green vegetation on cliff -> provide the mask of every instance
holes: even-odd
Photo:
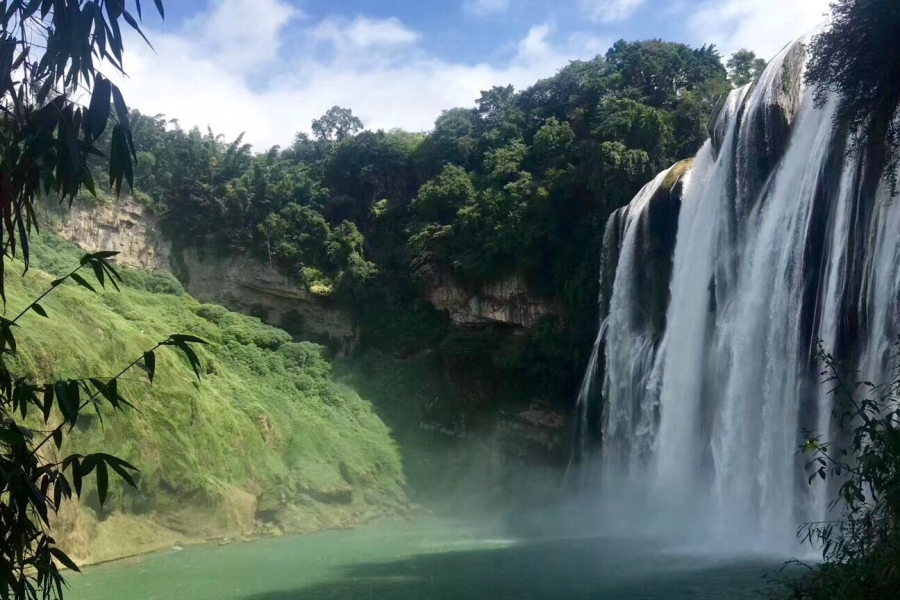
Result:
[[[303,531],[347,525],[377,513],[396,511],[405,504],[400,456],[387,427],[374,413],[369,403],[345,386],[334,381],[322,347],[306,342],[294,343],[287,333],[215,305],[201,304],[185,294],[171,276],[124,270],[125,285],[121,291],[93,292],[67,284],[41,302],[50,319],[31,314],[24,317],[15,360],[16,371],[42,380],[108,376],[171,332],[188,332],[211,342],[198,352],[205,376],[199,382],[186,359],[171,352],[158,352],[158,373],[152,386],[136,375],[121,384],[120,391],[138,409],[112,414],[102,410],[103,422],[87,411],[63,447],[64,452],[110,451],[141,469],[137,490],[111,482],[110,498],[102,508],[92,492],[78,515],[63,515],[60,536],[78,559],[95,560],[147,549],[173,539],[256,532],[261,525],[287,531]],[[74,247],[46,234],[32,239],[32,269],[25,277],[7,278],[8,310],[14,312],[46,288],[54,275],[71,269],[81,255]],[[123,514],[141,518],[143,540],[103,531],[105,521],[113,525]]]

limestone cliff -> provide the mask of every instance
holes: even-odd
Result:
[[[301,532],[351,526],[378,516],[407,512],[401,456],[390,431],[368,399],[333,378],[333,363],[321,345],[295,341],[288,333],[216,305],[201,303],[174,286],[160,290],[156,279],[127,273],[120,290],[95,293],[76,285],[61,285],[40,301],[50,318],[24,317],[26,331],[10,364],[22,376],[39,380],[51,374],[112,373],[174,332],[187,331],[209,342],[196,350],[201,366],[199,380],[186,360],[165,349],[157,349],[158,369],[152,382],[134,372],[121,379],[118,390],[137,410],[112,410],[110,406],[96,406],[102,417],[82,413],[61,447],[43,446],[43,458],[55,462],[68,455],[106,451],[140,468],[134,488],[111,477],[106,502],[101,505],[94,478],[87,480],[80,502],[71,502],[54,520],[54,537],[78,563],[96,562],[213,537],[237,537],[262,533]],[[75,265],[83,251],[48,234],[31,238],[31,268],[25,276],[8,278],[6,292],[11,307],[21,306],[50,288],[50,283]]]
[[[172,272],[183,284],[186,291],[199,300],[221,304],[233,310],[259,317],[267,323],[281,327],[304,338],[324,343],[340,354],[350,354],[359,339],[357,329],[349,313],[328,300],[315,296],[301,283],[281,273],[274,267],[247,254],[226,256],[211,250],[177,248],[163,235],[157,216],[130,197],[125,197],[116,203],[104,204],[76,203],[64,219],[59,231],[64,238],[75,243],[85,251],[114,250],[120,252],[117,261],[121,264],[149,270]],[[426,289],[427,298],[437,309],[448,313],[456,325],[507,324],[520,327],[531,327],[544,316],[558,313],[559,309],[553,302],[535,295],[520,277],[511,276],[496,282],[468,287],[447,276],[433,282]]]
[[[302,284],[284,275],[272,266],[246,255],[226,256],[190,249],[186,249],[176,254],[175,273],[191,295],[204,301],[220,304],[233,310],[258,317],[268,323],[324,344],[342,354],[349,354],[354,348],[357,338],[356,328],[349,314],[329,301],[315,296]]]
[[[259,317],[267,323],[281,327],[304,338],[324,343],[342,355],[354,347],[357,337],[355,326],[347,312],[322,299],[316,297],[302,284],[280,273],[273,267],[247,255],[224,256],[215,252],[173,248],[173,243],[163,235],[157,216],[130,197],[124,197],[118,203],[104,204],[75,203],[59,228],[60,235],[86,251],[113,250],[120,252],[116,259],[120,264],[150,270],[172,272],[183,284],[187,292],[201,301],[217,303],[237,311]]]
[[[77,245],[87,252],[95,252],[103,250],[112,250],[120,252],[116,260],[121,264],[153,271],[164,271],[169,269],[172,245],[162,234],[155,215],[129,196],[114,204],[90,204],[82,202],[73,204],[68,218],[64,219],[59,230],[61,236]]]
[[[544,316],[557,313],[558,309],[553,302],[538,297],[529,291],[524,282],[518,276],[511,276],[495,282],[474,287],[465,286],[449,277],[445,277],[431,283],[427,289],[428,300],[439,310],[446,311],[454,323],[460,325],[477,325],[497,323],[526,327],[531,327]]]

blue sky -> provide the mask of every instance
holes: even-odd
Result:
[[[132,38],[125,64],[130,78],[121,82],[130,104],[147,113],[163,113],[187,126],[208,126],[232,138],[244,130],[258,151],[273,144],[287,144],[297,130],[308,130],[310,121],[334,104],[350,107],[372,128],[427,130],[443,109],[471,105],[481,89],[511,83],[519,89],[555,72],[570,60],[592,58],[618,39],[660,38],[692,44],[715,43],[726,54],[744,46],[769,59],[786,43],[820,23],[829,0],[381,0],[166,0],[166,22],[148,17],[144,27],[157,50],[155,54]]]

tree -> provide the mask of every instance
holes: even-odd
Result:
[[[410,159],[413,150],[420,140],[415,136],[404,132],[364,131],[337,144],[325,165],[323,182],[332,192],[332,198],[348,200],[328,211],[330,222],[338,223],[349,218],[364,228],[369,218],[371,205],[382,199],[389,198],[400,204],[408,203],[416,188],[409,185],[412,178]]]
[[[521,170],[523,161],[527,152],[527,147],[522,140],[517,139],[506,146],[486,153],[484,161],[484,170],[494,181],[506,183],[515,178]]]
[[[377,272],[374,264],[365,260],[363,253],[364,237],[352,222],[345,221],[331,231],[326,242],[327,259],[332,270],[337,273],[335,280],[335,288],[338,295],[350,300],[362,294],[365,283]]]
[[[475,196],[476,191],[471,179],[463,168],[453,165],[446,165],[439,176],[423,185],[413,203],[414,209],[423,221],[445,224],[451,222],[459,209]]]
[[[613,206],[620,206],[626,204],[638,189],[653,176],[654,171],[651,159],[646,151],[629,148],[619,142],[602,142],[595,151],[596,160],[589,170],[589,181],[591,189],[605,193]]]
[[[301,275],[303,268],[321,268],[324,264],[326,253],[326,244],[330,235],[330,228],[321,214],[308,207],[295,204],[290,204],[278,213],[270,214],[259,227],[265,238],[270,249],[270,255],[279,266],[287,272],[297,276]]]
[[[813,38],[806,75],[806,82],[815,89],[816,105],[821,107],[836,93],[838,105],[835,120],[837,125],[854,136],[851,150],[865,150],[867,162],[890,182],[893,193],[897,192],[897,171],[900,159],[900,114],[897,110],[900,100],[900,4],[893,0],[837,0],[831,4],[831,19],[827,28]]]
[[[675,147],[673,157],[677,160],[692,157],[707,139],[709,135],[707,125],[709,116],[698,93],[694,92],[685,92],[681,97],[672,116],[672,135]]]
[[[442,169],[444,164],[449,162],[463,167],[468,167],[477,154],[478,141],[484,129],[484,124],[476,109],[462,108],[455,108],[443,112],[436,120],[433,130],[422,146],[422,160],[425,164],[423,170],[430,176],[436,175]]]
[[[495,86],[490,90],[481,92],[481,96],[477,101],[479,115],[485,122],[489,128],[495,128],[500,126],[505,123],[510,121],[511,111],[514,111],[516,95],[514,88],[511,84],[507,86]]]
[[[313,164],[324,158],[324,154],[322,144],[316,140],[311,139],[307,133],[303,132],[296,133],[293,141],[290,147],[284,151],[284,157],[295,162],[303,162],[309,164]]]
[[[137,19],[127,10],[124,0],[7,0],[0,11],[0,201],[2,248],[0,259],[0,296],[6,304],[4,267],[9,259],[21,258],[27,272],[29,263],[29,237],[36,226],[35,203],[42,195],[53,195],[70,205],[82,189],[97,194],[89,156],[104,156],[99,144],[109,142],[108,163],[109,184],[119,194],[124,182],[133,187],[137,155],[127,108],[120,90],[96,68],[101,62],[123,72],[123,37],[120,20],[140,33],[141,3],[135,0]],[[100,503],[106,501],[110,470],[133,486],[136,468],[109,454],[61,455],[66,434],[75,427],[85,408],[100,409],[102,403],[118,411],[132,406],[118,392],[118,379],[133,368],[143,368],[151,380],[155,371],[155,352],[164,345],[182,350],[199,377],[199,361],[190,344],[203,341],[188,335],[171,336],[124,367],[116,376],[37,382],[31,373],[12,373],[11,368],[26,313],[50,317],[39,302],[67,281],[94,290],[82,274],[92,272],[98,284],[118,286],[119,276],[110,262],[113,251],[85,255],[77,266],[12,318],[0,318],[0,598],[30,599],[62,597],[64,581],[57,564],[78,570],[51,536],[51,516],[66,501],[83,494],[92,474]],[[161,0],[154,0],[158,13],[164,14]],[[86,93],[87,107],[75,101]]]
[[[731,80],[736,87],[742,86],[754,80],[762,73],[765,68],[767,63],[764,59],[756,57],[755,53],[746,49],[740,49],[731,55],[727,63],[728,68]]]
[[[681,91],[702,90],[717,79],[724,80],[726,73],[720,62],[720,55],[714,46],[704,46],[698,49],[693,49],[686,45],[658,40],[631,42],[620,40],[606,53],[606,60],[620,76],[621,80],[615,84],[638,95],[635,99],[655,108],[668,108],[675,104]],[[720,91],[714,88],[708,91],[715,97]]]
[[[560,121],[555,117],[549,117],[535,135],[532,143],[531,150],[534,158],[538,164],[545,168],[562,167],[571,157],[571,153],[575,140],[575,135],[569,123]]]
[[[349,136],[354,135],[364,128],[362,121],[353,115],[352,110],[336,106],[332,106],[323,116],[312,121],[312,130],[317,139],[332,142],[340,142]]]
[[[622,142],[629,148],[642,150],[648,154],[654,162],[655,169],[660,170],[672,162],[672,148],[674,141],[669,120],[664,112],[629,99],[609,99],[601,103],[597,116],[597,122],[592,133],[602,141]]]

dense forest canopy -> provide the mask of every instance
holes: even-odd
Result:
[[[718,51],[711,45],[696,49],[682,44],[653,40],[638,42],[618,41],[603,57],[571,63],[555,75],[519,92],[510,86],[484,90],[474,107],[445,110],[429,133],[366,130],[349,109],[334,107],[312,124],[313,137],[299,132],[291,146],[256,153],[240,138],[230,142],[210,131],[183,130],[177,122],[135,113],[132,120],[139,161],[134,188],[161,217],[169,235],[181,245],[234,253],[248,252],[304,282],[315,293],[353,309],[361,319],[363,339],[403,352],[442,343],[445,349],[457,345],[437,316],[419,301],[421,288],[447,278],[471,286],[516,275],[535,292],[562,306],[562,314],[537,327],[530,338],[487,343],[483,349],[495,363],[524,369],[547,385],[571,389],[578,377],[584,357],[563,348],[588,349],[596,321],[597,274],[603,226],[612,210],[624,205],[653,174],[696,152],[707,137],[708,118],[716,100],[733,86]]]

